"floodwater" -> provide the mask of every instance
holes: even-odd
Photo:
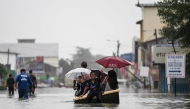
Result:
[[[156,93],[151,92],[153,91],[138,89],[133,89],[121,88],[120,91],[120,104],[74,104],[73,99],[74,91],[70,88],[39,88],[36,90],[37,96],[38,97],[31,98],[28,100],[18,100],[18,96],[17,92],[14,93],[16,93],[14,97],[10,98],[7,95],[7,91],[0,91],[0,109],[190,109],[190,96],[188,95],[178,95],[175,97],[172,93],[172,95]]]

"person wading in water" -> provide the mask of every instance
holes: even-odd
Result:
[[[28,93],[29,85],[32,86],[33,84],[31,80],[29,75],[27,73],[26,75],[26,70],[25,69],[21,69],[20,73],[21,72],[22,73],[17,76],[14,88],[15,92],[17,88],[17,84],[18,82],[18,87],[19,99],[28,99]],[[32,89],[33,91],[33,88]]]
[[[9,95],[14,95],[14,84],[15,82],[13,77],[12,79],[12,74],[9,74],[9,79],[8,77],[6,87],[8,87]]]
[[[35,90],[36,87],[37,89],[37,83],[36,78],[33,74],[33,71],[31,69],[29,72],[29,75],[33,83],[33,85],[29,87],[29,92],[30,96],[32,94],[34,94]],[[32,91],[32,89],[33,89],[33,90]]]

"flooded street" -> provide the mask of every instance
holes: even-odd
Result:
[[[0,95],[0,109],[190,109],[190,12],[190,0],[0,0]],[[26,96],[28,87],[31,94],[36,86],[35,95]],[[16,87],[20,88],[18,96],[18,91],[13,91]],[[19,94],[21,98],[30,98],[28,99],[19,99]],[[89,93],[89,95],[84,96],[85,93]],[[75,95],[80,97],[75,99]],[[92,99],[95,95],[97,99]],[[9,96],[14,93],[14,96]],[[103,95],[100,94],[105,91]]]
[[[134,89],[131,89],[121,88],[120,95],[120,104],[74,104],[73,100],[73,95],[74,91],[70,88],[49,88],[39,89],[39,87],[36,91],[37,95],[37,97],[31,98],[28,100],[18,100],[18,94],[14,94],[16,95],[12,98],[9,98],[6,91],[0,91],[0,103],[1,109],[44,109],[42,108],[49,109],[82,109],[86,108],[95,109],[101,108],[102,109],[139,109],[175,109],[173,108],[180,109],[188,109],[190,106],[190,96],[178,95],[176,98],[172,95],[163,94],[155,93],[150,93],[152,92],[146,90],[138,89],[138,91],[134,92]]]

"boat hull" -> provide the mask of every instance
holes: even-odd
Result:
[[[104,92],[103,96],[102,94],[102,99],[103,103],[112,103],[119,104],[119,90],[117,89],[118,90],[113,90]],[[82,97],[77,97],[72,100],[77,104],[84,103],[86,103],[86,96]],[[91,101],[90,103],[99,103],[96,97],[94,97]]]

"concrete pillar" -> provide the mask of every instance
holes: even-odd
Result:
[[[168,89],[168,93],[171,93],[170,86],[171,88],[170,78],[168,76],[167,81]]]
[[[160,92],[163,93],[167,93],[168,91],[167,80],[165,70],[165,64],[161,64],[160,67]]]

